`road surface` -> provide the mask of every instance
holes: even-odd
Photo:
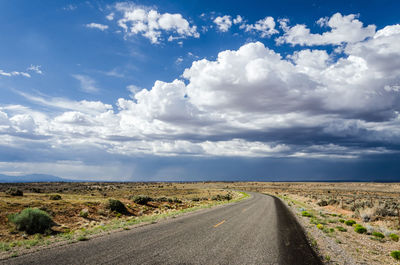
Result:
[[[252,197],[241,202],[202,211],[126,231],[116,232],[105,236],[41,251],[2,261],[1,264],[97,264],[198,264],[269,264],[306,265],[321,264],[320,260],[307,243],[303,232],[291,214],[279,199],[258,193],[251,193]]]

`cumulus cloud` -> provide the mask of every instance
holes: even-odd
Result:
[[[86,27],[89,28],[100,29],[98,30],[104,31],[110,27],[107,25],[96,23],[89,23],[91,24],[86,24]]]
[[[268,16],[263,19],[259,20],[254,24],[243,24],[240,26],[246,30],[244,31],[251,32],[258,32],[262,38],[272,36],[270,35],[277,34],[278,32],[275,28],[276,24],[274,18],[269,16]]]
[[[90,77],[85,75],[75,74],[71,76],[73,77],[80,82],[80,86],[83,91],[88,93],[92,93],[100,91],[99,90],[96,85],[96,84],[95,80]]]
[[[242,17],[243,16],[237,15],[236,18],[233,19],[233,23],[236,24],[240,24],[244,21]]]
[[[163,37],[163,33],[169,34],[169,39],[172,40],[180,38],[193,37],[198,38],[199,34],[195,25],[191,26],[188,20],[178,13],[174,14],[166,13],[161,13],[151,8],[139,6],[127,3],[118,3],[114,6],[116,11],[122,14],[122,18],[117,21],[119,27],[121,27],[127,36],[140,35],[150,40],[151,43],[156,44],[160,42]]]
[[[285,31],[284,35],[276,39],[277,44],[289,43],[288,44],[304,46],[325,45],[339,45],[343,43],[357,43],[375,35],[376,25],[369,25],[365,27],[361,21],[357,19],[357,15],[352,14],[348,15],[343,15],[340,13],[336,13],[329,18],[325,17],[318,20],[317,24],[322,27],[330,28],[330,31],[323,32],[322,34],[315,33],[311,33],[309,28],[303,24],[299,24],[292,27],[288,26],[288,20],[286,19],[280,21],[281,28]]]
[[[226,15],[222,16],[222,17],[220,16],[216,17],[213,21],[217,26],[219,30],[219,31],[223,32],[227,32],[230,28],[232,25],[232,20],[230,16]]]
[[[31,115],[27,114],[18,114],[13,116],[9,119],[13,127],[19,132],[32,132],[35,128],[35,122]]]
[[[75,101],[59,98],[45,98],[18,92],[33,103],[57,110],[48,114],[19,107],[0,106],[0,132],[11,146],[19,146],[21,136],[36,143],[44,137],[53,150],[63,150],[72,146],[84,149],[95,148],[111,155],[131,156],[140,155],[181,156],[310,157],[356,158],[368,154],[388,154],[399,151],[400,137],[400,82],[400,25],[391,25],[377,31],[370,37],[357,42],[348,42],[343,47],[343,55],[339,58],[325,49],[300,49],[284,57],[279,53],[259,42],[248,43],[236,50],[221,51],[215,60],[196,60],[183,73],[181,77],[170,82],[156,81],[151,89],[142,89],[132,85],[128,86],[130,97],[118,99],[114,107],[97,101]],[[330,19],[319,23],[329,23]]]
[[[87,126],[92,124],[89,119],[88,116],[80,112],[76,111],[70,111],[68,112],[64,112],[62,115],[55,117],[54,121],[57,123],[64,123],[78,125],[83,125]]]

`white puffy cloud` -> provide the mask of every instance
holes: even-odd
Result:
[[[17,131],[24,132],[31,132],[35,129],[36,125],[34,120],[31,115],[27,114],[19,114],[10,118],[10,121],[12,125]]]
[[[244,21],[242,17],[243,16],[237,15],[236,18],[233,19],[233,23],[236,24],[240,24]]]
[[[221,17],[221,16],[216,17],[213,21],[217,26],[219,30],[219,31],[223,32],[227,32],[230,28],[232,25],[232,21],[231,16],[225,15]]]
[[[400,63],[400,52],[399,54],[400,46],[399,40],[400,38],[400,24],[387,26],[386,27],[376,32],[374,36],[366,41],[350,44],[345,47],[344,52],[350,55],[361,57],[365,60],[371,71],[377,74],[376,78],[387,77],[389,76],[394,79],[392,83],[385,85],[399,85],[399,81],[394,81],[398,78]]]
[[[112,12],[106,16],[106,18],[107,20],[112,21],[114,18],[115,14]]]
[[[120,98],[118,101],[118,106],[120,109],[121,122],[123,122],[128,126],[132,125],[136,126],[139,124],[138,119],[148,123],[158,123],[158,125],[153,128],[147,128],[156,131],[164,127],[162,123],[169,122],[174,123],[175,121],[179,122],[186,119],[190,119],[195,116],[195,111],[185,97],[186,88],[184,82],[180,80],[175,80],[170,83],[156,81],[151,91],[144,89],[134,95],[136,102]]]
[[[321,34],[311,33],[309,28],[303,24],[299,24],[292,27],[288,27],[288,20],[284,19],[280,21],[281,28],[285,31],[284,35],[276,39],[277,44],[289,43],[288,44],[305,46],[324,45],[339,45],[343,43],[356,43],[364,40],[369,37],[371,37],[375,34],[376,26],[374,25],[369,25],[365,27],[361,21],[357,19],[356,15],[352,14],[345,16],[340,13],[336,13],[329,18],[322,18],[317,21],[317,24],[321,26],[330,28],[330,31],[327,31]]]
[[[56,122],[63,123],[79,125],[91,125],[90,118],[88,118],[88,116],[80,112],[76,111],[71,111],[67,112],[64,112],[62,115],[55,117],[54,121]]]
[[[263,19],[259,20],[254,24],[243,24],[240,26],[246,30],[244,31],[251,32],[258,32],[262,38],[272,36],[270,35],[277,34],[278,32],[275,28],[276,24],[274,18],[269,16],[268,16]]]
[[[267,48],[260,42],[246,44],[236,51],[226,51],[219,53],[217,61],[202,60],[194,62],[191,68],[185,70],[183,76],[190,81],[187,87],[187,93],[191,102],[201,110],[208,112],[213,109],[229,113],[236,112],[239,114],[259,112],[264,113],[269,110],[276,112],[292,109],[297,109],[306,104],[307,100],[299,100],[299,97],[309,98],[312,96],[302,92],[305,91],[312,91],[317,85],[305,75],[297,72],[295,66],[289,61],[282,59],[280,55]],[[286,102],[284,106],[281,106],[283,102]]]
[[[137,6],[132,4],[124,3],[117,3],[115,6],[116,11],[122,13],[122,18],[117,21],[118,25],[122,28],[127,36],[130,36],[139,34],[148,39],[154,44],[159,43],[162,38],[162,34],[166,33],[170,34],[169,39],[172,40],[179,38],[193,37],[198,38],[199,34],[196,26],[190,26],[190,23],[180,14],[176,14],[164,13],[162,14],[155,10],[150,8]]]
[[[71,145],[97,148],[109,154],[129,156],[147,154],[166,156],[186,155],[190,156],[309,157],[353,158],[368,154],[396,152],[400,141],[400,46],[400,25],[391,25],[379,30],[371,37],[358,42],[350,42],[343,46],[343,55],[339,58],[323,49],[300,49],[285,57],[259,42],[248,43],[236,50],[221,51],[215,60],[197,60],[183,72],[182,77],[171,82],[156,81],[151,89],[142,89],[132,85],[128,86],[130,97],[118,99],[115,107],[98,101],[75,101],[59,98],[44,98],[20,92],[22,96],[33,102],[56,110],[53,114],[35,113],[30,109],[9,106],[0,108],[0,132],[10,144],[18,145],[20,141],[16,137],[30,137],[35,141],[41,141],[39,136],[45,137],[54,150],[63,150]],[[329,23],[330,19],[319,23]]]
[[[85,27],[89,28],[100,29],[98,30],[104,31],[110,27],[107,25],[96,23],[90,23],[85,25],[87,26]]]

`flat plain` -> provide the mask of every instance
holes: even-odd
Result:
[[[333,183],[251,182],[198,182],[176,183],[163,182],[147,183],[90,183],[34,183],[0,184],[0,254],[2,258],[19,255],[42,248],[48,248],[54,245],[89,240],[94,237],[117,230],[130,229],[143,223],[154,223],[161,218],[173,217],[183,213],[243,199],[244,194],[237,191],[254,192],[272,195],[281,199],[292,212],[306,232],[309,243],[318,254],[325,264],[399,264],[390,254],[400,249],[400,244],[398,240],[400,224],[399,209],[400,203],[400,183]],[[48,213],[53,219],[55,224],[47,234],[28,234],[17,229],[9,220],[10,214],[17,213],[27,208],[38,208]],[[122,213],[112,210],[108,206],[110,199],[118,200],[126,207],[126,211]],[[11,195],[13,191],[21,191],[23,196]]]

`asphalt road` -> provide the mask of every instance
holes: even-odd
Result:
[[[107,264],[250,264],[272,264],[303,265],[323,264],[307,243],[304,234],[292,215],[288,211],[281,201],[276,198],[252,192],[252,198],[236,203],[199,212],[126,231],[119,232],[85,241],[33,253],[3,261],[1,264]]]

